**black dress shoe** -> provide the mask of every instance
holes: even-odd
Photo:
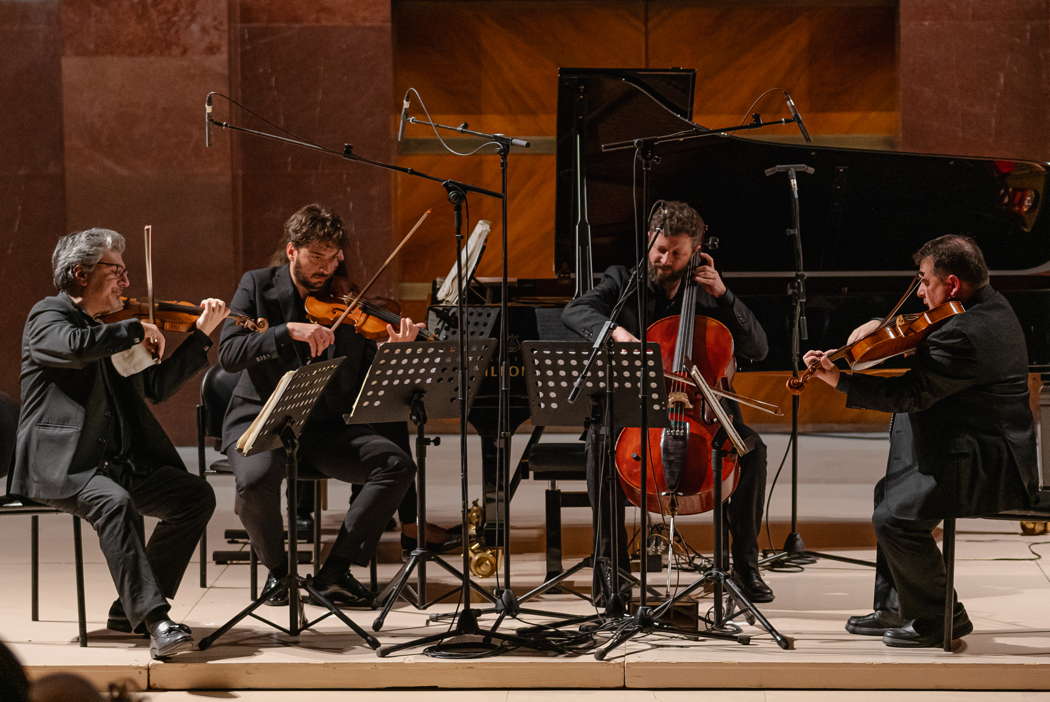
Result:
[[[330,582],[321,575],[313,579],[312,584],[314,589],[332,604],[342,607],[351,607],[374,608],[374,596],[372,592],[358,581],[350,574],[346,572]],[[306,599],[309,603],[324,606],[311,592]]]
[[[269,606],[287,606],[289,601],[287,588],[283,588],[277,590],[265,600],[265,604]],[[279,586],[284,575],[271,570],[264,584],[263,593]]]
[[[773,591],[763,580],[757,568],[748,568],[733,571],[733,579],[740,588],[747,599],[753,603],[765,603],[772,602],[775,598]]]
[[[903,626],[905,622],[898,613],[887,610],[876,610],[866,615],[849,616],[845,628],[851,634],[874,636],[881,636],[891,629]]]
[[[141,623],[133,631],[129,620],[122,605],[119,600],[115,600],[109,610],[107,620],[107,628],[111,630],[126,633],[134,633],[147,636],[145,624]]]
[[[160,660],[180,652],[193,648],[192,631],[185,625],[176,623],[169,619],[163,619],[148,626],[150,638],[150,651],[152,658]]]
[[[943,622],[939,621],[935,623],[922,620],[914,620],[903,626],[887,630],[882,637],[884,644],[891,647],[939,647],[943,645],[944,634],[943,629]],[[957,614],[953,622],[953,640],[970,634],[973,630],[972,622],[964,614],[961,619]]]

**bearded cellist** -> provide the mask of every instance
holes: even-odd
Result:
[[[768,353],[768,344],[765,332],[751,310],[728,289],[715,267],[713,258],[707,252],[698,252],[703,264],[690,270],[690,261],[702,246],[707,227],[697,211],[684,202],[667,201],[657,208],[649,222],[650,239],[655,236],[648,255],[648,291],[646,316],[648,324],[681,312],[685,275],[691,275],[699,287],[695,313],[712,318],[724,324],[732,334],[737,358],[749,361],[761,361]],[[766,446],[755,436],[755,449],[741,458],[739,483],[728,503],[726,513],[730,530],[733,577],[750,601],[757,603],[771,602],[775,595],[759,574],[757,539],[762,518],[766,479]],[[599,332],[630,279],[630,273],[624,266],[612,266],[606,270],[599,284],[570,303],[563,312],[562,319],[566,326],[590,340]],[[597,605],[604,602],[611,593],[604,592],[608,580],[600,564],[618,562],[626,569],[626,533],[619,534],[620,551],[613,562],[610,553],[612,540],[607,529],[600,529],[601,537],[595,555],[594,588]],[[601,451],[596,427],[591,426],[587,440],[587,481],[591,505],[602,505],[602,512],[607,510],[606,501],[599,500]],[[612,337],[616,342],[637,342],[640,331],[636,305],[628,303],[616,317]],[[736,403],[730,403],[737,428],[745,439],[756,432],[742,423]],[[594,526],[608,524],[607,515],[595,509],[593,520]]]

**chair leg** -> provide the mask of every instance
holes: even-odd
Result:
[[[942,551],[946,574],[945,597],[943,650],[948,652],[952,651],[954,608],[955,601],[954,578],[955,538],[956,522],[954,518],[945,518],[943,524],[943,536]]]
[[[563,569],[562,555],[561,512],[561,491],[551,486],[545,492],[545,522],[546,580],[550,579],[561,573]]]
[[[73,523],[76,588],[77,593],[78,627],[78,637],[80,647],[87,647],[87,642],[85,603],[84,567],[82,543],[81,522],[79,517],[73,516]]]
[[[205,449],[205,436],[206,408],[203,403],[197,405],[197,445],[198,473],[201,478],[206,480]],[[199,545],[199,585],[202,589],[207,587],[207,526],[205,526]]]
[[[258,589],[258,561],[257,556],[251,544],[249,542],[250,560],[250,581],[251,599],[253,600],[257,599],[259,594]]]
[[[31,617],[32,621],[39,621],[39,515],[31,515],[31,535],[30,539],[31,553]]]
[[[320,568],[321,540],[322,504],[321,495],[321,481],[315,480],[313,483],[313,512],[314,516],[313,525],[313,573],[316,578]]]

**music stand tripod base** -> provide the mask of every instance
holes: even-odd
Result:
[[[425,425],[428,420],[455,418],[459,413],[456,391],[459,368],[458,348],[454,341],[386,344],[378,350],[351,413],[343,415],[347,424],[367,424],[405,421],[406,415],[417,428],[416,448],[417,534],[424,535],[426,526],[426,454],[428,444],[438,441],[425,438]],[[381,609],[371,628],[379,632],[397,599],[404,599],[421,611],[459,591],[458,587],[428,601],[426,563],[434,562],[454,577],[461,585],[466,582],[464,574],[425,547],[426,539],[419,537],[419,545],[376,599]],[[472,377],[479,378],[478,368],[487,368],[494,346],[492,339],[468,342],[468,365]],[[471,580],[469,586],[491,602],[495,598]],[[473,397],[479,383],[474,382],[467,399]],[[414,572],[416,576],[416,588],[409,584]]]
[[[344,358],[306,365],[296,371],[271,410],[254,442],[244,448],[245,456],[283,446],[287,457],[286,466],[287,473],[286,512],[288,523],[293,526],[288,532],[288,572],[278,584],[265,590],[251,603],[220,627],[198,643],[199,650],[206,650],[244,618],[249,616],[294,637],[330,616],[335,616],[374,649],[379,649],[379,641],[350,619],[337,607],[317,590],[309,577],[301,577],[298,573],[298,533],[294,527],[297,501],[299,437],[303,426],[320,396]],[[254,613],[275,595],[287,591],[289,623],[287,628]],[[329,611],[312,620],[306,618],[300,589],[308,591],[313,602]]]

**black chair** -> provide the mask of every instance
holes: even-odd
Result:
[[[561,508],[569,507],[590,507],[588,491],[562,491],[557,484],[559,480],[586,481],[586,466],[585,443],[581,441],[539,443],[545,427],[535,427],[524,450],[518,466],[519,475],[531,475],[531,479],[547,481],[548,485],[545,494],[545,527],[546,581],[564,572],[563,563]]]
[[[946,578],[943,651],[952,652],[954,607],[955,603],[954,574],[956,520],[953,516],[943,520],[942,554],[945,564]],[[1050,487],[1043,487],[1037,495],[1035,503],[1028,509],[1012,510],[992,515],[982,515],[982,519],[1006,520],[1015,522],[1024,521],[1050,521]]]
[[[230,473],[229,463],[225,456],[206,465],[206,448],[210,442],[216,449],[221,436],[223,418],[239,377],[237,373],[229,373],[216,364],[208,369],[202,379],[200,391],[200,400],[196,408],[198,472],[200,477],[206,479],[209,473]],[[207,531],[206,528],[200,539],[200,588],[207,588]]]
[[[66,514],[56,508],[30,501],[16,496],[6,495],[0,497],[0,516],[31,516],[30,546],[31,556],[31,621],[39,621],[39,515],[44,514]],[[0,477],[7,476],[8,491],[10,486],[10,471],[13,461],[18,419],[18,403],[5,393],[0,393]],[[75,576],[78,613],[78,640],[81,647],[87,647],[83,554],[81,523],[79,517],[73,516]]]

